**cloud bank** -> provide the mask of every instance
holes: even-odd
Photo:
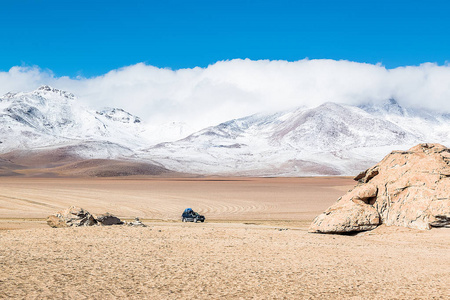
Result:
[[[188,123],[197,129],[231,119],[263,111],[275,111],[300,106],[314,106],[328,101],[351,104],[383,101],[392,97],[405,106],[450,112],[450,65],[440,66],[432,63],[388,69],[381,65],[376,65],[346,61],[324,60],[302,60],[293,62],[261,60],[257,61],[236,59],[228,61],[221,61],[207,67],[175,70],[159,68],[141,63],[112,71],[98,77],[84,78],[57,77],[49,70],[42,70],[37,67],[14,67],[6,72],[0,72],[0,94],[12,91],[31,91],[43,84],[70,91],[78,96],[79,100],[94,108],[108,107],[119,107],[139,116],[148,123],[157,124],[175,121]]]

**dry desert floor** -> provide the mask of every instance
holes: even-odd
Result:
[[[437,229],[422,231],[382,226],[375,230],[351,236],[311,234],[306,231],[311,220],[355,184],[350,178],[337,177],[305,178],[201,178],[168,179],[148,178],[77,179],[17,178],[3,177],[0,181],[0,298],[11,299],[275,299],[450,299],[450,229]],[[93,213],[109,212],[126,219],[141,217],[148,227],[136,228],[123,226],[68,228],[52,229],[45,224],[45,216],[72,205],[77,205]],[[181,223],[179,217],[185,207],[191,207],[206,216],[206,223]]]

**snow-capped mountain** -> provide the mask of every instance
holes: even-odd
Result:
[[[141,123],[141,122],[140,118],[129,113],[119,108],[105,108],[99,111],[96,111],[96,114],[103,116],[108,119],[111,120],[118,122],[125,123],[123,124]]]
[[[133,154],[133,150],[146,144],[141,135],[145,128],[139,124],[140,119],[120,109],[108,108],[97,112],[89,110],[81,105],[73,94],[46,86],[42,86],[33,92],[19,93],[9,93],[0,98],[0,149],[2,153],[15,150],[35,150],[70,146],[73,152],[83,157],[108,158],[120,156],[128,156]]]
[[[45,150],[64,147],[73,154],[86,158],[112,158],[133,156],[136,149],[149,146],[163,140],[155,139],[151,131],[141,122],[140,118],[129,113],[119,108],[106,108],[96,111],[88,109],[79,103],[73,94],[47,86],[42,86],[33,92],[8,93],[0,98],[0,153],[16,150]],[[166,127],[154,128],[153,130],[159,132],[164,131]],[[183,137],[175,134],[172,140]]]
[[[301,108],[273,114],[259,114],[230,121],[202,130],[176,142],[159,144],[147,150],[148,156],[169,168],[197,173],[275,176],[324,175],[349,175],[357,173],[378,161],[393,149],[406,149],[418,143],[432,141],[446,144],[450,139],[450,120],[446,115],[442,115],[402,108],[395,100],[391,99],[380,105],[369,104],[359,107],[330,103],[326,103],[314,108]]]
[[[392,98],[380,104],[368,103],[359,107],[334,103],[326,103],[314,108],[303,107],[269,114],[257,114],[225,122],[193,133],[187,124],[172,122],[158,126],[150,124],[119,108],[106,108],[95,111],[82,106],[73,94],[47,86],[43,86],[32,92],[9,93],[0,98],[0,154],[20,150],[22,156],[29,152],[53,153],[45,158],[72,156],[82,158],[127,159],[158,164],[175,171],[200,174],[266,176],[345,175],[353,175],[373,164],[393,149],[407,149],[415,144],[423,142],[435,142],[446,144],[450,141],[450,117],[444,114],[402,107]]]

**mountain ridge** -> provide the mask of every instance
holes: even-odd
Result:
[[[435,142],[444,144],[450,140],[450,115],[402,107],[394,98],[380,103],[367,103],[356,106],[327,102],[315,107],[301,107],[270,113],[258,113],[208,127],[188,135],[187,124],[171,122],[164,127],[151,126],[135,116],[120,108],[107,108],[92,110],[81,105],[72,93],[46,86],[42,86],[33,92],[8,93],[0,98],[0,154],[17,151],[28,151],[36,153],[50,152],[57,149],[75,161],[83,159],[106,159],[147,162],[173,171],[203,175],[276,176],[349,175],[357,173],[373,164],[394,149],[407,149],[418,143]]]

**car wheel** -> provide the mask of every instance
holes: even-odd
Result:
[[[182,218],[182,222],[186,222],[186,219],[184,218]]]
[[[194,222],[197,223],[198,221],[197,217],[196,219],[195,217]]]

